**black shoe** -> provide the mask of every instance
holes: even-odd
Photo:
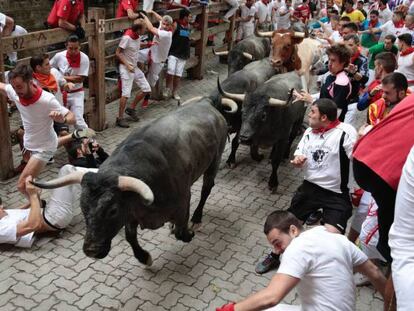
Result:
[[[129,128],[129,125],[127,121],[123,118],[122,119],[118,118],[116,120],[116,125],[122,128]]]
[[[306,225],[314,225],[320,221],[322,217],[322,213],[319,209],[318,211],[314,212],[309,216],[305,222]]]
[[[135,109],[130,108],[126,108],[125,113],[131,117],[133,121],[139,121],[139,118]]]
[[[273,253],[271,253],[267,255],[264,260],[260,262],[256,265],[255,272],[259,274],[263,274],[271,270],[278,268],[279,264],[280,266],[280,261],[279,256]]]

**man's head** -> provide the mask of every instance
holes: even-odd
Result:
[[[191,12],[187,9],[181,9],[179,15],[179,19],[186,22],[189,22],[191,14]],[[253,3],[253,1],[251,0],[247,0],[246,2],[246,6],[249,1],[251,2],[251,3],[250,7]]]
[[[161,28],[162,30],[171,31],[173,27],[173,20],[170,15],[165,15],[162,17],[161,24]]]
[[[51,71],[51,66],[49,60],[49,55],[45,53],[46,54],[37,55],[33,56],[30,61],[30,65],[33,71],[33,72],[42,74],[49,75]]]
[[[404,20],[404,16],[403,12],[399,11],[395,11],[393,14],[392,19],[394,23],[396,23],[400,22]]]
[[[352,54],[354,54],[358,52],[359,46],[360,41],[358,35],[354,34],[351,34],[344,36],[344,42],[347,47],[351,50]]]
[[[309,126],[313,129],[317,129],[322,127],[326,127],[329,123],[337,119],[337,106],[335,102],[330,99],[325,98],[319,99],[312,103],[310,110],[308,114],[309,122]]]
[[[393,35],[386,35],[384,39],[384,49],[387,51],[391,51],[392,48],[396,40],[396,37]]]
[[[387,4],[388,0],[380,0],[379,3],[379,9],[381,10],[385,10],[387,8]]]
[[[382,97],[383,97],[387,104],[392,105],[398,104],[406,95],[408,84],[406,77],[402,74],[397,72],[393,72],[382,79],[382,85],[383,93]]]
[[[337,15],[334,15],[330,16],[330,18],[331,26],[333,30],[337,30],[339,25],[339,16]]]
[[[398,37],[398,42],[397,40],[398,49],[401,51],[405,50],[406,48],[411,47],[412,41],[412,35],[408,33],[405,33],[399,36]]]
[[[70,56],[74,56],[80,53],[80,41],[77,35],[69,35],[66,41],[66,45],[67,51]]]
[[[340,72],[344,70],[345,67],[349,64],[351,55],[353,54],[351,52],[344,44],[340,43],[336,43],[338,44],[334,44],[328,48],[327,48],[326,52],[328,55],[329,60],[328,64],[328,68],[331,73],[335,75]]]
[[[29,65],[22,64],[18,64],[14,69],[9,72],[8,77],[10,83],[18,96],[24,98],[31,98],[33,94],[31,87],[33,83],[32,81],[33,77],[32,76],[33,72]]]
[[[301,223],[294,215],[287,211],[275,211],[268,216],[265,223],[264,228],[264,232],[269,242],[273,246],[275,254],[280,254],[284,252],[294,238],[298,236],[303,231],[303,227]]]
[[[142,18],[138,18],[136,19],[135,19],[131,28],[133,32],[134,32],[138,35],[143,35],[146,31],[146,27],[144,22]]]
[[[375,70],[375,79],[382,79],[386,75],[395,71],[397,67],[397,62],[396,58],[394,54],[390,52],[383,52],[376,55],[374,63],[375,65],[374,72]]]
[[[254,0],[246,0],[245,4],[247,6],[245,7],[251,8],[254,3]]]
[[[358,25],[352,22],[350,23],[346,23],[348,24],[343,25],[342,30],[342,36],[345,36],[351,34],[357,34],[358,32]]]
[[[340,18],[339,22],[339,26],[338,30],[342,36],[342,32],[344,25],[345,25],[351,22],[350,18],[348,16],[344,16]]]
[[[414,27],[414,15],[412,14],[407,14],[405,18],[405,26],[409,29],[413,29]]]
[[[358,1],[357,4],[357,9],[361,11],[362,10],[363,10],[364,5],[364,1]]]
[[[371,21],[376,23],[378,20],[379,16],[379,12],[377,10],[373,10],[371,11],[370,12],[370,21]]]
[[[292,5],[292,0],[286,0],[285,3],[286,6],[289,7]],[[254,1],[252,1],[252,4],[254,4]],[[246,2],[247,4],[247,1]]]
[[[353,11],[353,9],[354,1],[352,0],[346,0],[344,4],[345,11],[349,13]]]

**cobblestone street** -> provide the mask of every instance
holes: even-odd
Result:
[[[271,167],[267,159],[259,163],[251,160],[247,146],[240,146],[237,156],[238,165],[233,169],[226,168],[225,162],[230,151],[230,144],[227,144],[215,185],[204,209],[203,224],[192,241],[187,244],[177,240],[169,233],[168,224],[156,231],[139,230],[138,237],[141,246],[152,254],[153,263],[152,267],[145,267],[135,258],[122,230],[112,242],[112,247],[108,256],[100,261],[86,257],[82,250],[85,223],[78,207],[71,225],[57,236],[47,236],[39,238],[30,249],[21,249],[11,246],[0,246],[0,310],[141,310],[145,311],[172,310],[180,311],[193,310],[212,310],[228,301],[236,301],[266,286],[275,272],[271,272],[261,276],[254,273],[256,262],[270,250],[263,232],[263,224],[267,215],[275,209],[285,209],[289,206],[292,195],[302,180],[301,172],[285,162],[279,170],[280,185],[277,194],[271,194],[267,187]],[[109,154],[131,131],[176,108],[176,100],[151,103],[148,109],[140,113],[141,121],[132,124],[128,130],[114,127],[118,106],[118,101],[106,106],[109,128],[96,136],[98,141]],[[184,80],[180,94],[183,101],[194,96],[207,95],[215,88],[218,74],[223,82],[227,74],[227,68],[214,59],[209,62],[204,80]],[[357,290],[357,310],[382,310],[382,300],[372,287],[362,287]],[[0,194],[6,207],[15,208],[26,201],[16,190],[17,177],[5,182],[0,182]],[[65,151],[62,147],[55,157],[55,163],[48,166],[38,179],[47,180],[56,177],[59,169],[66,161]],[[199,200],[201,185],[200,180],[192,186],[192,212]],[[299,304],[297,293],[293,292],[285,299],[286,303]],[[15,165],[19,163],[18,151],[15,145]],[[263,151],[267,157],[270,150]],[[43,196],[47,197],[48,191],[44,191]]]

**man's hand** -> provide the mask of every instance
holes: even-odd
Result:
[[[126,67],[127,67],[128,71],[133,73],[134,71],[134,66],[130,63],[128,63]]]
[[[61,123],[65,123],[66,118],[61,113],[57,111],[52,111],[49,113],[49,117],[53,119],[56,122]]]
[[[357,67],[357,66],[353,64],[349,64],[345,69],[347,69],[345,70],[352,74],[355,74],[356,73],[358,68]]]
[[[32,176],[30,174],[26,179],[25,181],[26,191],[29,196],[35,195],[37,196],[40,192],[40,190],[30,182],[34,181],[33,180]]]
[[[296,155],[298,156],[295,156],[293,160],[290,161],[290,163],[291,163],[296,167],[301,168],[305,163],[307,159],[305,156],[301,155]]]
[[[313,101],[313,99],[311,95],[307,92],[303,90],[299,93],[295,88],[293,91],[293,95],[295,98],[294,102],[301,101],[305,101],[307,103],[312,103]]]
[[[216,311],[234,311],[235,309],[234,310],[235,303],[229,303],[227,304],[226,304],[219,308],[216,308]]]
[[[74,90],[75,88],[75,84],[71,82],[67,82],[63,87],[63,90],[68,92]]]

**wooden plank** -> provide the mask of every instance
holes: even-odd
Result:
[[[0,179],[4,180],[9,178],[14,175],[13,168],[13,161],[12,148],[10,136],[10,128],[6,97],[0,93],[0,158]],[[4,82],[4,61],[3,54],[2,46],[0,43],[0,82]]]
[[[227,44],[227,49],[228,51],[232,50],[234,44],[233,35],[235,28],[235,22],[236,14],[234,14],[230,20],[230,23],[229,28],[225,35],[226,40]]]
[[[198,64],[189,71],[191,78],[202,79],[205,70],[206,60],[205,58],[206,46],[208,38],[208,7],[203,7],[201,15],[200,23],[201,27],[201,35],[200,39],[197,44],[195,50],[195,54],[198,58]]]
[[[94,35],[89,37],[89,58],[94,62],[92,62],[94,69],[92,75],[89,75],[89,97],[94,98],[95,101],[94,110],[88,117],[90,121],[89,126],[98,131],[104,130],[106,117],[105,116],[105,9],[101,8],[90,8],[87,15],[95,21],[95,30]]]

